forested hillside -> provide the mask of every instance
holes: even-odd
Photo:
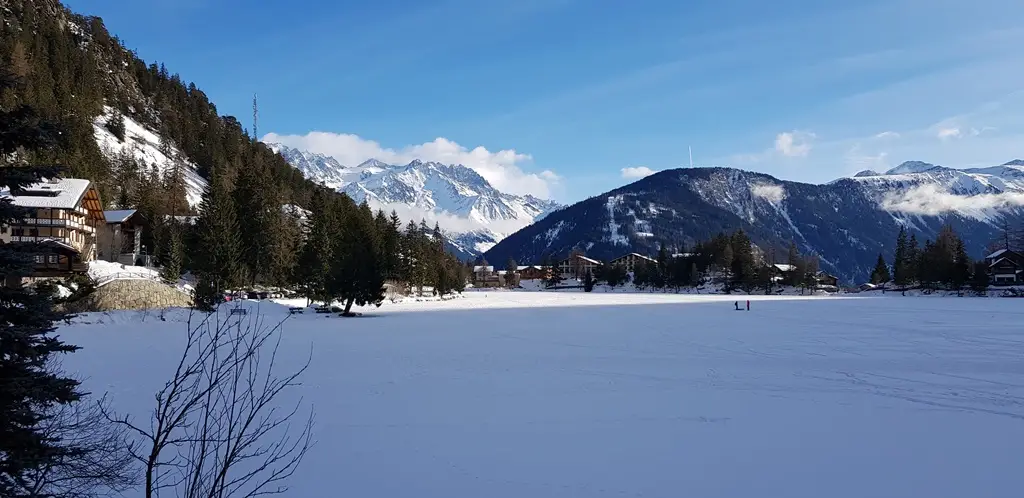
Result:
[[[301,287],[307,296],[325,301],[380,302],[384,279],[396,279],[448,291],[463,270],[459,262],[445,253],[440,231],[411,223],[404,231],[398,218],[357,205],[348,197],[314,183],[254,137],[233,117],[220,115],[204,93],[160,64],[145,62],[106,30],[101,19],[72,13],[55,0],[0,0],[0,61],[10,85],[0,86],[0,109],[30,108],[63,131],[60,145],[51,152],[23,154],[18,163],[57,163],[65,168],[63,176],[91,179],[98,187],[107,208],[135,208],[151,222],[143,242],[148,253],[153,254],[168,280],[176,280],[186,270],[200,277],[199,301],[211,302],[224,290],[253,285]],[[150,130],[168,164],[147,163],[144,155],[100,149],[97,133],[112,135],[121,142],[139,138],[126,133],[126,122]],[[186,176],[205,182],[199,206],[187,201]]]
[[[242,171],[259,177],[286,203],[307,205],[318,187],[266,146],[254,140],[238,120],[229,116],[219,116],[216,108],[195,84],[185,82],[161,64],[148,63],[124,47],[117,37],[107,32],[101,19],[71,13],[56,0],[1,0],[0,14],[3,18],[0,40],[0,58],[22,82],[17,88],[0,95],[0,105],[8,108],[20,102],[32,106],[45,118],[61,124],[67,134],[62,149],[54,159],[67,167],[69,174],[96,181],[107,204],[113,204],[121,188],[132,188],[132,179],[119,175],[117,162],[103,155],[93,136],[93,120],[102,114],[105,104],[156,131],[185,154],[205,179],[217,174],[233,183]],[[159,203],[158,209],[169,210],[170,199]]]

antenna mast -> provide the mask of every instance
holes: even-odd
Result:
[[[258,94],[254,93],[253,102],[253,135],[254,141],[259,141],[258,132],[258,114],[257,95]]]
[[[692,146],[688,146],[689,154],[689,162],[690,168],[694,168],[693,167]]]

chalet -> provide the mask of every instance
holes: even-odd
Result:
[[[531,265],[533,266],[520,266],[518,269],[518,277],[520,281],[525,280],[542,280],[550,278],[552,271],[550,267]]]
[[[143,254],[142,245],[142,235],[145,224],[145,218],[135,210],[104,211],[105,223],[99,227],[98,235],[97,258],[101,260],[129,265],[148,266],[148,256]]]
[[[10,200],[11,204],[27,209],[31,212],[26,218],[10,226],[0,227],[0,239],[3,243],[26,242],[38,244],[40,253],[35,256],[35,268],[30,278],[58,277],[88,271],[87,263],[97,258],[97,230],[106,223],[98,190],[86,179],[58,179],[38,183],[16,192],[2,191],[0,196]]]
[[[558,272],[564,278],[581,278],[589,272],[592,273],[598,267],[602,266],[602,262],[578,254],[574,254],[567,258],[559,262],[556,266]]]
[[[502,280],[497,272],[496,273],[493,266],[483,265],[473,267],[472,278],[473,285],[476,287],[498,287],[502,285]]]
[[[1024,282],[1024,255],[1013,250],[1003,249],[989,255],[984,259],[987,265],[990,282],[997,285],[1006,285]]]
[[[821,288],[826,288],[824,289],[831,290],[838,289],[839,284],[838,277],[832,275],[825,272],[818,272],[816,276],[817,285]]]
[[[496,272],[498,279],[497,285],[502,287],[511,286],[518,286],[520,281],[517,271],[500,270]]]
[[[634,252],[621,256],[610,261],[609,265],[614,266],[618,265],[624,267],[627,272],[633,272],[635,269],[638,263],[649,264],[655,264],[658,262],[654,259]]]
[[[769,267],[772,277],[772,281],[777,282],[786,281],[797,269],[796,265],[784,264],[774,264]]]

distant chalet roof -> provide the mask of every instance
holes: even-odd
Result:
[[[579,258],[581,260],[597,265],[601,265],[603,264],[599,261],[581,255],[577,255],[573,257],[575,257]],[[563,260],[561,261],[563,262],[569,262],[572,258],[573,256],[570,257]]]
[[[796,266],[787,264],[774,264],[773,266],[780,271],[785,272],[794,271],[797,269]]]
[[[1015,266],[1019,267],[1021,265],[1015,261],[1011,258],[1005,257],[1000,257],[994,260],[989,266],[990,268],[994,267],[1004,261],[1008,262]]]
[[[122,223],[125,221],[137,212],[137,210],[132,209],[128,210],[116,210],[104,211],[104,215],[106,219],[107,223]]]
[[[29,186],[17,195],[13,195],[8,187],[0,190],[0,197],[9,198],[14,206],[33,208],[73,209],[78,206],[88,190],[90,185],[89,180],[82,179],[66,178],[45,181]]]
[[[1001,249],[987,256],[986,259],[994,259],[999,257],[1009,251],[1006,249]]]
[[[611,261],[617,261],[625,258],[632,255],[632,256],[646,260],[652,262],[656,262],[656,260],[650,257],[634,252],[633,252],[618,257]]]
[[[494,271],[494,267],[492,266],[474,266],[472,271],[476,272],[485,271],[490,272]]]

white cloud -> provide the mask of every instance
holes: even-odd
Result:
[[[795,131],[779,133],[776,138],[775,143],[775,150],[788,157],[806,157],[809,153],[812,147],[811,143],[815,137],[813,133],[794,130]]]
[[[959,138],[963,135],[960,129],[956,127],[948,127],[946,128],[940,128],[937,133],[937,138],[944,141]]]
[[[780,185],[764,184],[756,184],[751,186],[751,194],[775,204],[781,203],[786,197],[786,193],[784,187]]]
[[[639,166],[637,167],[627,167],[621,169],[621,176],[625,179],[641,179],[657,172],[645,166]]]
[[[424,219],[430,227],[436,222],[443,230],[460,233],[481,230],[488,230],[502,237],[509,235],[530,224],[533,220],[525,219],[501,220],[494,220],[484,225],[473,219],[456,216],[446,212],[438,211],[430,211],[406,204],[395,204],[375,202],[371,200],[369,204],[373,210],[381,209],[387,212],[395,211],[404,224],[410,220],[417,223]]]
[[[354,166],[372,158],[393,164],[405,164],[415,159],[452,164],[461,164],[474,170],[500,191],[520,195],[528,194],[548,200],[559,186],[561,178],[549,169],[536,174],[524,171],[522,166],[532,160],[531,156],[510,149],[492,152],[481,146],[469,149],[453,141],[440,137],[430,142],[408,146],[398,149],[385,148],[375,141],[365,139],[356,135],[314,131],[304,135],[279,135],[271,132],[261,139],[269,143],[281,143],[288,146],[332,156],[345,166]]]
[[[1008,192],[997,194],[983,194],[968,196],[957,195],[941,189],[934,185],[925,185],[907,191],[901,194],[895,193],[889,195],[884,198],[882,204],[883,209],[890,211],[918,215],[935,216],[950,213],[956,213],[978,219],[991,219],[1000,211],[1012,208],[1024,206],[1024,193]]]
[[[892,131],[886,131],[878,134],[873,137],[876,139],[881,139],[879,140],[888,139],[897,139],[901,137],[900,133]]]

